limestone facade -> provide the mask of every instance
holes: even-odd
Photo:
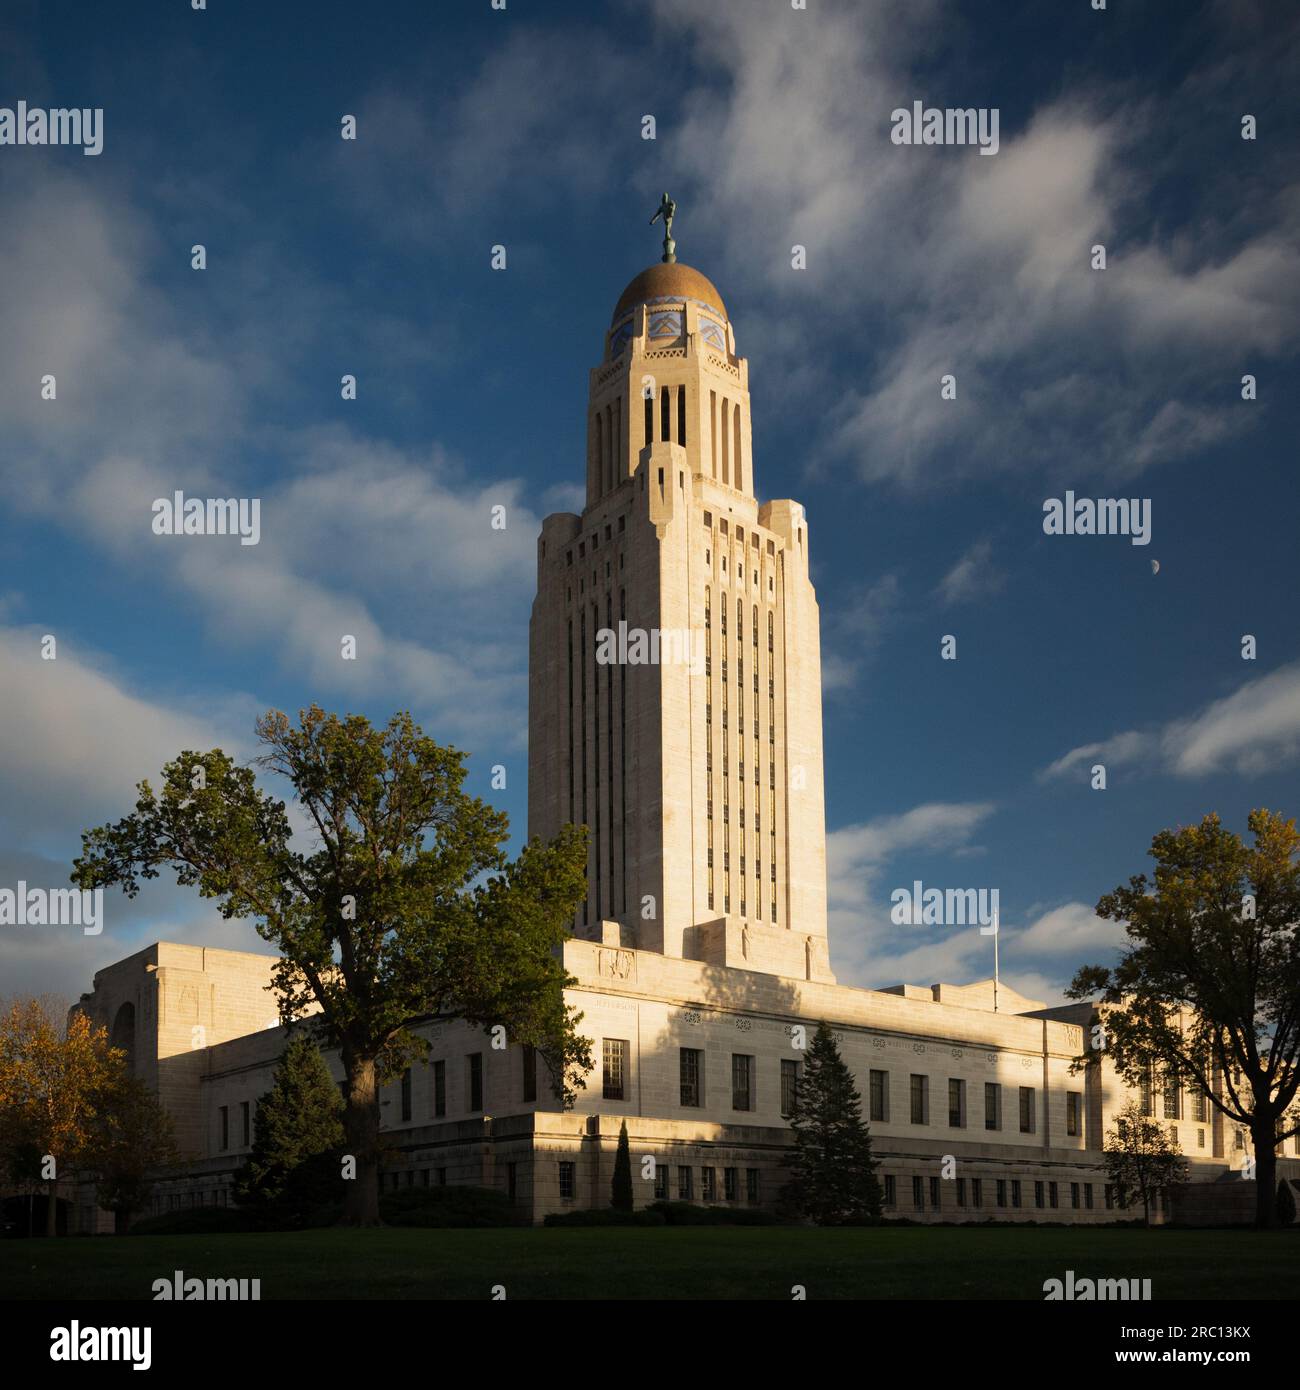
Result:
[[[550,838],[567,822],[589,826],[589,897],[573,924],[577,936],[598,937],[602,922],[617,922],[627,947],[832,981],[827,945],[819,611],[809,576],[809,535],[803,507],[789,500],[758,503],[754,493],[748,371],[717,289],[690,267],[660,264],[638,275],[621,298],[589,385],[587,503],[583,513],[547,516],[538,543],[538,589],[530,625],[529,834]],[[621,634],[629,649],[602,661],[599,633]],[[659,659],[638,660],[636,633],[659,645]]]
[[[1128,1094],[1107,1061],[1086,1047],[1093,1006],[1049,1007],[988,983],[861,989],[837,985],[828,958],[818,605],[809,576],[809,525],[798,502],[755,499],[747,367],[718,290],[699,272],[671,263],[637,275],[620,299],[589,387],[585,510],[546,517],[538,544],[538,590],[530,625],[529,834],[550,837],[569,821],[589,826],[588,896],[563,955],[596,1065],[572,1111],[560,1110],[539,1061],[453,1018],[420,1021],[429,1057],[381,1092],[386,1186],[473,1183],[501,1189],[532,1220],[575,1207],[607,1205],[619,1124],[629,1128],[637,1205],[661,1198],[771,1207],[783,1183],[789,1094],[816,1023],[831,1023],[861,1093],[890,1215],[914,1220],[1113,1221],[1102,1162],[1103,1138]],[[285,1041],[270,994],[271,957],[160,942],[100,972],[81,1007],[110,1029],[171,1110],[189,1164],[160,1188],[158,1207],[226,1202]],[[1147,1108],[1174,1128],[1198,1182],[1229,1177],[1245,1153],[1244,1140],[1199,1098],[1152,1087]],[[632,629],[677,643],[676,660],[628,661]],[[614,633],[616,660],[598,659],[601,629]]]
[[[1132,1094],[1101,1058],[1076,1072],[1092,1016],[1089,1004],[1047,1010],[1002,985],[995,1013],[989,984],[874,991],[718,966],[621,947],[609,932],[609,944],[573,939],[565,947],[565,967],[576,980],[567,1001],[581,1010],[596,1065],[571,1112],[559,1109],[542,1066],[514,1045],[494,1052],[490,1035],[453,1019],[426,1019],[416,1030],[430,1042],[429,1059],[381,1090],[381,1125],[390,1147],[382,1178],[387,1187],[465,1183],[499,1188],[533,1221],[553,1211],[608,1204],[619,1125],[627,1122],[638,1206],[665,1196],[706,1203],[772,1206],[785,1179],[781,1161],[789,1141],[782,1094],[800,1060],[799,1034],[826,1018],[857,1080],[892,1216],[925,1222],[998,1220],[1100,1223],[1119,1217],[1109,1199],[1100,1149],[1115,1112]],[[84,1007],[101,1020],[153,991],[161,1006],[145,1019],[171,1013],[168,985],[205,992],[224,1040],[185,1049],[184,1076],[157,1069],[149,1022],[135,1043],[140,1074],[161,1076],[167,1104],[184,1124],[189,1164],[160,1186],[155,1207],[229,1203],[233,1174],[249,1152],[257,1101],[269,1088],[286,1038],[279,1026],[239,1033],[240,1020],[261,1018],[271,957],[160,944],[100,973]],[[1148,1098],[1153,1115],[1174,1125],[1194,1182],[1231,1180],[1247,1150],[1212,1106],[1202,1112],[1194,1095],[1156,1086]],[[1300,1178],[1300,1161],[1288,1156],[1278,1176]],[[337,1081],[344,1077],[336,1052],[325,1054]],[[90,1207],[78,1219],[106,1224]]]

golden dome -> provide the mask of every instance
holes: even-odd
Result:
[[[629,283],[620,296],[611,321],[616,322],[628,310],[639,304],[661,299],[685,298],[700,301],[710,306],[725,318],[726,314],[725,306],[717,289],[708,278],[690,266],[678,262],[666,263],[661,262],[652,265],[641,272]]]

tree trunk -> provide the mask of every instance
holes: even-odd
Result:
[[[47,1187],[47,1204],[46,1237],[55,1237],[57,1233],[57,1205],[58,1179],[56,1177],[49,1180]]]
[[[1270,1114],[1264,1122],[1252,1125],[1251,1134],[1255,1155],[1256,1206],[1255,1229],[1269,1229],[1277,1224],[1276,1207],[1277,1167],[1275,1147],[1276,1119]]]
[[[344,1126],[348,1153],[356,1160],[355,1178],[347,1184],[342,1225],[363,1227],[380,1225],[378,1176],[379,1138],[379,1119],[376,1063],[374,1057],[359,1057],[345,1052],[343,1058],[349,1082],[344,1115]]]

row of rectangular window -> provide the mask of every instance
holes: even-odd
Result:
[[[695,1200],[695,1169],[688,1165],[676,1165],[675,1197],[679,1200]],[[576,1195],[576,1161],[560,1160],[558,1166],[560,1197],[565,1200],[573,1200]],[[736,1167],[723,1167],[721,1201],[733,1203],[741,1201],[740,1169]],[[715,1202],[719,1200],[717,1168],[703,1165],[700,1169],[700,1197],[703,1202]],[[744,1168],[744,1200],[750,1205],[758,1205],[761,1200],[761,1176],[759,1168]],[[671,1167],[661,1163],[655,1166],[653,1191],[656,1200],[669,1200]]]
[[[602,1039],[602,1098],[615,1101],[627,1100],[629,1039]],[[679,1048],[679,1103],[684,1108],[701,1108],[704,1104],[704,1050]],[[756,1108],[756,1057],[750,1054],[731,1054],[732,1109],[748,1112]],[[868,1119],[886,1124],[890,1117],[890,1072],[874,1069],[869,1072]],[[910,1122],[917,1125],[930,1125],[929,1075],[912,1073],[909,1078]],[[473,1053],[466,1056],[466,1086],[470,1113],[483,1110],[483,1053]],[[951,1128],[967,1128],[966,1081],[950,1077],[948,1084],[948,1123]],[[984,1128],[988,1131],[1002,1130],[1002,1084],[987,1081],[984,1085]],[[790,1116],[801,1067],[796,1060],[782,1059],[780,1078],[781,1115]],[[533,1104],[537,1098],[537,1056],[534,1047],[522,1048],[522,1101]],[[1018,1087],[1019,1131],[1030,1135],[1036,1131],[1036,1090],[1032,1087]],[[446,1060],[433,1062],[433,1116],[442,1118],[447,1112]],[[1066,1133],[1074,1137],[1082,1133],[1082,1094],[1066,1092]],[[412,1075],[409,1067],[400,1080],[401,1120],[407,1123],[413,1118]],[[222,1149],[228,1148],[228,1108],[221,1107]],[[249,1106],[243,1102],[244,1145],[249,1143]]]
[[[883,1123],[889,1121],[889,1072],[872,1069],[869,1074],[869,1120]],[[911,1123],[921,1125],[930,1124],[929,1075],[912,1073],[909,1078],[909,1114]],[[966,1080],[950,1078],[948,1084],[948,1125],[952,1128],[967,1128]],[[1000,1131],[1003,1127],[1002,1084],[987,1081],[984,1085],[984,1127],[986,1131]],[[1018,1116],[1020,1133],[1031,1134],[1036,1130],[1036,1088],[1018,1087]],[[1066,1092],[1066,1130],[1069,1135],[1076,1136],[1082,1134],[1082,1092]]]
[[[927,1178],[914,1174],[911,1181],[913,1207],[918,1210],[942,1210],[945,1205],[942,1198],[944,1180],[935,1176]],[[960,1209],[978,1209],[983,1207],[986,1180],[979,1178],[955,1178],[954,1183],[955,1206]],[[1023,1207],[1023,1179],[994,1179],[995,1207],[1006,1209],[1018,1209]],[[1033,1180],[1033,1206],[1037,1209],[1058,1209],[1060,1204],[1060,1183],[1049,1180]],[[1094,1183],[1069,1182],[1070,1209],[1094,1210]],[[897,1207],[897,1178],[887,1173],[883,1178],[883,1202],[886,1207]],[[1110,1183],[1103,1187],[1105,1209],[1114,1209],[1114,1192]]]
[[[1174,1079],[1166,1077],[1160,1090],[1162,1098],[1162,1118],[1169,1120],[1179,1120],[1184,1118],[1182,1102],[1183,1091]],[[1139,1080],[1139,1097],[1142,1114],[1152,1118],[1155,1114],[1155,1076],[1149,1069]],[[1196,1123],[1208,1123],[1210,1116],[1210,1101],[1206,1093],[1198,1088],[1188,1088],[1192,1104],[1191,1120]]]

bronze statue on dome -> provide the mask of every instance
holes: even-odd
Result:
[[[676,261],[675,250],[675,243],[672,239],[672,224],[676,209],[676,202],[664,191],[659,208],[650,220],[651,225],[662,218],[665,228],[663,263],[672,263]]]

